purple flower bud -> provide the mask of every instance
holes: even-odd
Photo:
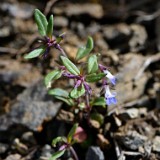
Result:
[[[85,82],[83,83],[86,91],[91,95],[92,94],[92,90],[90,86]]]
[[[61,151],[67,148],[67,144],[63,144],[59,149],[59,151]]]
[[[116,104],[117,102],[116,97],[115,99],[116,93],[111,93],[109,87],[109,85],[107,85],[105,86],[106,92],[105,93],[106,103],[107,105]]]
[[[50,48],[48,46],[43,54],[43,56],[42,56],[44,59],[47,58],[48,54],[50,50]]]
[[[113,85],[117,84],[116,83],[116,79],[115,76],[114,76],[107,70],[102,71],[105,73],[107,78],[110,80]]]
[[[107,69],[106,67],[100,64],[99,63],[99,67],[102,72]]]
[[[81,85],[82,81],[80,80],[78,80],[75,85],[74,88],[77,88]]]
[[[74,79],[75,78],[79,78],[77,77],[79,76],[68,73],[63,73],[63,76]]]

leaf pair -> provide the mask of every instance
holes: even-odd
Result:
[[[74,142],[73,137],[75,133],[78,126],[78,123],[74,124],[67,136],[67,143],[69,144],[73,144],[75,141]],[[53,156],[48,159],[50,160],[57,160],[57,158],[61,157],[64,153],[66,150],[67,149],[62,149],[64,150],[60,150],[56,152],[52,155]],[[62,137],[58,137],[52,140],[52,145],[55,146],[57,146],[55,145],[59,142],[65,142],[64,138]]]
[[[53,15],[50,16],[49,21],[49,23],[46,18],[46,17],[40,10],[36,9],[35,10],[34,15],[36,23],[37,23],[39,33],[43,36],[46,36],[50,38],[50,39],[52,38],[53,30]]]
[[[35,9],[34,15],[36,23],[38,27],[38,32],[39,30],[40,35],[47,37],[49,37],[50,41],[52,39],[53,29],[53,15],[50,16],[49,21],[49,23],[46,18],[46,17],[42,12],[37,9]],[[47,52],[47,48],[48,50],[47,46],[44,46],[44,45],[40,47],[36,49],[35,49],[28,54],[23,58],[28,59],[34,58],[39,56],[45,52]]]

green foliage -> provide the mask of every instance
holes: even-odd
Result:
[[[69,95],[68,92],[62,89],[58,88],[56,88],[49,90],[48,94],[49,93],[51,95],[57,96],[61,97],[68,98]]]
[[[48,23],[46,17],[40,10],[36,9],[35,10],[34,15],[36,23],[37,23],[39,33],[43,36],[46,36],[47,35],[46,31],[47,33],[47,27]]]
[[[88,60],[88,72],[89,74],[94,73],[98,70],[97,56],[95,55],[91,55]]]
[[[62,142],[63,140],[63,138],[61,137],[56,137],[56,138],[52,140],[52,146],[56,147],[56,145],[58,142]]]
[[[23,57],[26,59],[36,58],[37,57],[44,53],[46,49],[46,47],[42,46],[40,47],[36,49],[35,49]]]
[[[92,104],[94,106],[105,106],[106,104],[105,98],[103,97],[99,97],[95,99],[94,100]]]
[[[107,75],[103,73],[95,74],[97,73],[94,73],[86,76],[86,81],[91,83],[92,82],[96,82],[100,80]]]
[[[96,120],[96,121],[100,123],[98,124],[102,125],[104,122],[104,118],[102,114],[98,113],[92,113],[90,116],[90,117],[92,120]]]
[[[76,56],[76,60],[82,59],[83,58],[89,54],[92,50],[94,46],[93,39],[90,37],[88,37],[87,43],[85,47],[80,47],[77,52]]]
[[[66,150],[64,149],[65,150],[58,151],[53,154],[52,157],[49,158],[49,160],[56,160],[63,155]]]
[[[62,89],[58,88],[54,88],[54,89],[49,90],[48,94],[51,95],[52,95],[56,98],[60,100],[61,100],[66,103],[70,106],[73,106],[74,104],[73,100],[70,98],[69,97],[69,93],[66,91]]]
[[[70,93],[70,97],[76,99],[74,98],[78,98],[84,94],[85,94],[85,89],[83,84],[78,87],[73,89]]]
[[[63,64],[67,69],[69,72],[75,75],[79,75],[80,73],[79,69],[67,58],[63,56],[59,57],[61,58]]]
[[[78,126],[78,123],[75,123],[68,134],[67,138],[67,142],[70,144],[72,140]]]
[[[51,81],[54,80],[55,80],[59,79],[62,75],[62,71],[56,70],[55,70],[51,72],[46,75],[44,81],[47,88],[51,87]]]
[[[48,25],[47,28],[47,36],[51,38],[50,39],[52,38],[53,30],[53,15],[51,15],[49,19]]]

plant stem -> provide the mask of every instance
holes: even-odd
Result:
[[[67,57],[67,55],[66,54],[62,48],[60,48],[60,50],[63,56]]]
[[[77,155],[77,154],[72,146],[70,146],[70,150],[75,160],[79,160],[79,159]]]

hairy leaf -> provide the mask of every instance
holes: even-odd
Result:
[[[50,88],[51,86],[51,81],[54,80],[59,79],[62,75],[62,71],[56,70],[53,71],[46,75],[44,81],[47,88]]]
[[[82,59],[83,58],[89,54],[93,48],[94,46],[93,39],[90,37],[88,37],[87,43],[85,47],[80,47],[77,52],[76,56],[76,60]]]
[[[86,76],[86,81],[89,82],[96,82],[100,80],[107,75],[105,73],[101,73],[97,74],[94,73]]]
[[[105,106],[106,104],[105,98],[103,97],[99,97],[97,98],[93,101],[92,105],[97,106]]]
[[[84,94],[85,94],[85,90],[84,85],[80,85],[79,87],[73,89],[70,93],[70,97],[73,98],[78,98]]]
[[[95,55],[93,55],[89,57],[88,62],[88,72],[89,74],[92,73],[96,72],[98,69],[97,56]]]
[[[63,137],[57,137],[53,139],[52,142],[52,146],[55,147],[57,146],[55,145],[59,142],[62,142],[63,141]]]
[[[46,36],[47,27],[48,23],[46,18],[45,15],[40,11],[41,10],[35,9],[34,15],[36,23],[37,23],[39,33],[43,36]]]
[[[47,36],[51,38],[52,38],[53,30],[53,15],[51,15],[49,19],[49,20],[47,28]]]
[[[79,75],[80,73],[79,69],[67,58],[63,56],[59,57],[61,58],[63,64],[67,69],[69,72],[75,75]]]
[[[45,52],[46,48],[44,46],[40,46],[42,47],[35,49],[23,57],[26,59],[36,58],[37,57]]]
[[[67,139],[68,143],[71,143],[72,140],[78,126],[78,123],[75,123],[68,134]]]
[[[56,160],[63,155],[66,150],[64,150],[66,149],[55,152],[52,156],[52,157],[49,158],[49,160]]]
[[[48,94],[49,93],[51,95],[57,96],[61,97],[68,98],[69,94],[68,92],[62,89],[58,88],[56,88],[49,90]]]

